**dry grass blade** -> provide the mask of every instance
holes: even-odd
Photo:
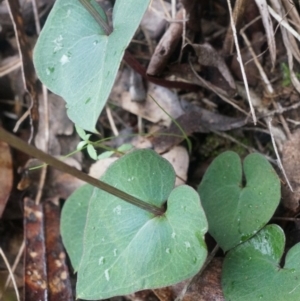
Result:
[[[17,255],[13,264],[12,268],[11,268],[13,272],[15,271],[18,264],[19,264],[24,251],[25,246],[25,242],[24,239],[19,249],[19,251]],[[9,275],[6,280],[4,287],[6,289],[10,283],[11,279],[11,275]],[[0,295],[0,301],[1,299],[1,293]]]
[[[271,84],[258,59],[256,54],[253,49],[251,44],[245,33],[245,31],[252,23],[256,21],[257,20],[253,20],[253,22],[251,22],[244,27],[240,30],[240,33],[244,40],[253,58],[253,60],[256,66],[259,71],[261,77],[269,94],[273,94],[274,92],[274,90]]]
[[[199,84],[204,87],[212,91],[217,95],[223,100],[245,115],[248,116],[248,113],[240,107],[227,97],[226,92],[224,91],[220,88],[212,84],[204,79],[199,75],[198,74],[194,68],[191,62],[189,60],[189,64],[192,71],[195,76],[199,81]]]
[[[232,12],[234,23],[236,28],[239,28],[242,23],[243,18],[244,16],[244,12],[247,4],[247,0],[237,0],[235,3],[233,13]],[[233,34],[232,27],[228,27],[223,45],[223,54],[226,55],[232,54],[234,46],[234,39]]]
[[[272,7],[268,6],[269,13],[279,22],[281,26],[285,27],[294,37],[300,41],[300,36],[295,29],[291,27],[287,21],[282,18],[279,14],[274,11]]]
[[[105,108],[107,116],[111,129],[113,132],[114,136],[119,136],[119,132],[114,121],[110,107],[107,105],[106,104]]]
[[[234,79],[222,56],[208,43],[205,43],[201,44],[190,44],[194,50],[196,54],[198,59],[198,63],[201,65],[208,66],[212,66],[218,69],[220,73],[224,78],[232,89],[236,90],[236,87]]]
[[[281,27],[282,38],[287,52],[288,62],[290,73],[290,77],[293,84],[296,90],[300,93],[300,83],[293,69],[293,56],[300,63],[300,54],[299,50],[297,46],[295,48],[295,43],[294,38],[297,38],[300,42],[300,36],[288,23],[284,18],[285,14],[286,14],[284,8],[281,3],[276,0],[270,0],[275,10],[270,7],[269,6],[269,10],[272,16],[280,23]]]
[[[295,5],[292,1],[288,0],[282,0],[284,6],[289,15],[295,26],[299,28],[300,22],[300,18],[299,14]]]
[[[288,62],[290,73],[290,75],[291,81],[295,88],[298,92],[299,94],[300,92],[300,83],[296,75],[296,74],[293,69],[293,56],[291,51],[287,48]],[[285,44],[287,45],[288,43],[288,39],[286,38],[287,39],[283,39]]]
[[[31,54],[32,49],[27,36],[25,30],[24,20],[21,12],[20,5],[19,1],[15,0],[8,0],[7,5],[8,11],[12,21],[16,38],[19,54],[22,62],[22,66],[21,68],[24,87],[29,96],[31,101],[30,114],[31,120],[30,120],[32,128],[31,136],[29,139],[30,142],[35,135],[37,130],[39,118],[38,107],[38,86],[36,80],[36,76]]]
[[[271,20],[268,8],[268,5],[266,0],[255,0],[256,3],[259,9],[262,19],[266,34],[267,38],[268,45],[272,64],[273,68],[275,66],[276,56],[276,47],[275,40],[274,36],[275,36],[273,28],[272,20]]]
[[[267,123],[271,137],[272,143],[277,159],[277,163],[279,167],[283,174],[288,186],[292,192],[294,191],[287,176],[284,168],[281,161],[277,148],[273,133],[271,121],[273,120],[270,118],[268,118]]]
[[[14,288],[16,293],[17,300],[20,301],[20,297],[16,282],[11,268],[9,263],[1,247],[0,250],[0,254],[3,259],[8,270],[13,283]]]
[[[14,56],[5,64],[4,65],[4,60],[0,65],[0,78],[5,76],[11,72],[21,67],[22,63],[19,57],[20,56]]]
[[[41,30],[40,21],[39,23],[39,18],[38,9],[37,0],[31,0],[32,4],[33,11],[35,23],[35,26],[38,34],[39,34]]]
[[[253,120],[253,121],[256,126],[257,121],[256,114],[255,116],[255,111],[252,104],[250,95],[249,88],[245,71],[242,60],[240,48],[238,42],[237,34],[236,29],[234,22],[232,13],[232,9],[231,5],[230,0],[227,0],[229,10],[231,25],[233,33],[235,44],[236,47],[238,60],[241,68],[241,71],[245,87],[249,104]]]
[[[293,64],[291,61],[293,56],[299,63],[300,61],[300,53],[299,48],[295,39],[299,40],[300,36],[289,24],[286,19],[286,13],[284,8],[281,2],[273,0],[271,0],[271,3],[274,9],[273,11],[273,9],[269,7],[270,12],[275,19],[279,22],[280,22],[282,36],[283,40],[287,53],[289,61],[289,65],[291,76],[292,81],[299,93],[299,84],[297,78],[295,80],[292,78],[295,78],[293,70]]]

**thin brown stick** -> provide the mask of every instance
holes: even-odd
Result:
[[[36,75],[32,59],[32,50],[25,31],[24,19],[21,13],[20,4],[18,0],[7,0],[7,8],[13,24],[17,44],[20,57],[22,64],[21,68],[22,74],[22,78],[25,90],[31,101],[30,112],[31,131],[29,141],[31,141],[35,136],[37,131],[39,119],[38,104],[39,106],[38,97],[38,88],[36,79]]]
[[[292,217],[288,218],[290,217],[272,217],[272,220],[285,221],[290,221],[294,222],[298,221],[296,222],[300,221],[300,218]]]
[[[163,36],[155,49],[148,66],[147,70],[147,74],[153,76],[160,75],[163,71],[167,64],[172,54],[175,50],[182,36],[183,30],[183,22],[185,22],[183,19],[183,8],[176,14],[176,23],[171,23],[168,29]]]
[[[35,25],[37,33],[40,34],[41,28],[40,24],[39,19],[38,9],[37,0],[31,0],[32,4],[33,11],[34,15]]]

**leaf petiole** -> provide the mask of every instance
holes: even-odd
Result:
[[[0,139],[8,144],[12,147],[17,149],[44,162],[49,165],[61,171],[69,174],[93,186],[103,190],[127,202],[151,213],[155,215],[160,215],[164,214],[165,210],[154,205],[150,204],[135,197],[104,182],[90,176],[73,167],[72,167],[50,155],[28,144],[19,138],[11,134],[2,128],[0,126]]]
[[[103,30],[108,37],[112,32],[112,28],[109,25],[102,17],[93,5],[92,5],[90,0],[78,0],[93,17]],[[103,10],[105,13],[104,9]]]

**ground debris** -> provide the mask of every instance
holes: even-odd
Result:
[[[282,153],[282,163],[286,173],[287,177],[289,180],[294,191],[291,191],[287,185],[283,185],[282,188],[283,197],[282,200],[284,206],[293,211],[298,211],[299,207],[300,195],[300,155],[299,151],[300,147],[300,131],[299,129],[294,132],[289,140],[284,143]]]

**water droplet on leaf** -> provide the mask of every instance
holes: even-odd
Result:
[[[184,242],[186,249],[192,248],[191,247],[190,242],[186,241]]]
[[[109,269],[106,269],[104,273],[105,275],[106,280],[109,281],[110,280]]]
[[[63,38],[62,35],[60,35],[55,39],[53,41],[54,45],[55,45],[53,50],[54,52],[55,53],[63,48],[62,42]]]
[[[55,68],[53,67],[50,67],[46,68],[46,74],[48,75],[52,74],[55,70]]]
[[[105,263],[105,259],[102,255],[99,259],[98,263],[99,265],[103,265]]]
[[[113,210],[114,213],[118,215],[121,215],[122,208],[121,205],[117,205],[119,206],[116,206]]]
[[[64,54],[64,56],[63,54],[60,60],[60,62],[62,66],[70,62],[70,60],[68,56]]]

